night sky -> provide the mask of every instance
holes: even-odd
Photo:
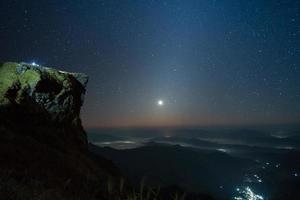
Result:
[[[80,0],[30,0],[26,1],[16,0],[0,0],[0,31],[1,61],[34,62],[42,65],[55,67],[62,70],[87,73],[90,77],[84,106],[82,112],[82,119],[86,127],[117,127],[192,126],[270,124],[300,123],[300,1],[227,0],[170,0],[158,1],[152,0],[120,1]]]

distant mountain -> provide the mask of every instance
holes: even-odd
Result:
[[[298,139],[288,138],[279,139],[281,138],[274,138],[269,136],[267,137],[262,137],[261,139],[255,138],[250,138],[248,142],[247,137],[242,141],[230,141],[234,139],[220,139],[216,141],[210,139],[206,139],[183,137],[157,137],[150,140],[156,142],[172,144],[181,144],[184,146],[189,146],[193,147],[198,148],[202,151],[204,149],[212,149],[229,152],[232,154],[243,154],[251,152],[258,152],[256,151],[265,152],[274,152],[287,151],[291,148],[296,148],[300,149],[300,142],[296,141]]]
[[[137,187],[142,180],[146,180],[146,183],[151,186],[159,184],[164,187],[182,188],[186,191],[191,191],[211,194],[217,199],[228,199],[241,196],[245,199],[253,191],[257,194],[269,199],[297,199],[300,186],[299,176],[300,172],[300,168],[299,135],[291,129],[284,132],[276,130],[272,131],[253,131],[249,129],[225,130],[218,130],[221,133],[215,132],[216,130],[208,131],[193,129],[180,130],[161,130],[156,132],[151,138],[149,134],[141,132],[143,136],[139,137],[133,136],[128,133],[124,137],[121,130],[113,132],[115,136],[122,135],[124,141],[128,141],[140,143],[144,146],[138,148],[127,146],[131,149],[124,149],[120,150],[114,149],[115,145],[112,140],[106,144],[99,142],[98,145],[109,145],[114,148],[104,147],[100,147],[92,144],[89,145],[90,150],[105,158],[109,159],[113,162],[121,169],[123,174]],[[214,135],[209,138],[209,132]],[[247,195],[247,186],[249,190]],[[145,135],[147,139],[143,138]]]
[[[101,146],[105,144],[114,148],[119,148],[117,144],[121,144],[124,141],[132,142],[132,147],[140,146],[145,142],[153,141],[155,142],[176,143],[184,145],[193,145],[202,148],[215,148],[231,149],[243,151],[251,151],[254,149],[259,148],[267,150],[286,149],[300,149],[300,134],[293,129],[285,131],[267,130],[261,130],[234,128],[215,129],[211,128],[207,129],[188,128],[182,129],[94,129],[88,130],[88,137],[90,142],[97,143]],[[128,146],[126,147],[130,148],[130,144],[125,146]]]
[[[215,151],[199,152],[192,148],[188,148],[177,145],[170,145],[151,143],[146,146],[134,149],[118,150],[106,147],[103,148],[90,144],[89,149],[99,155],[112,160],[132,182],[134,185],[138,185],[144,177],[147,183],[152,186],[159,184],[162,186],[167,186],[175,184],[178,185],[188,191],[199,192],[203,192],[213,194],[220,193],[220,187],[231,185],[235,185],[240,179],[235,177],[242,177],[246,166],[253,161],[237,158],[235,158],[223,153]],[[224,196],[229,196],[225,192]]]

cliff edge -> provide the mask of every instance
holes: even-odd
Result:
[[[69,144],[71,143],[75,145],[85,146],[87,143],[86,135],[81,125],[81,121],[79,116],[81,107],[83,103],[83,99],[88,78],[85,74],[63,72],[54,69],[36,65],[32,65],[24,63],[5,63],[0,69],[0,113],[2,117],[1,122],[5,124],[7,128],[27,130],[34,131],[42,125],[43,133],[39,133],[44,138],[58,136],[60,141]],[[51,130],[53,127],[62,131],[54,132]],[[50,127],[51,133],[45,129],[45,126]]]
[[[76,199],[86,199],[90,195],[105,199],[105,192],[108,179],[117,179],[121,177],[118,169],[109,161],[103,158],[95,156],[88,150],[87,138],[80,119],[80,109],[82,105],[88,79],[85,74],[75,73],[70,73],[46,67],[24,63],[4,63],[0,68],[0,197],[6,199],[34,199],[32,195],[38,195],[37,200],[45,196],[49,199]]]

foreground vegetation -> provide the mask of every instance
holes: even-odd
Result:
[[[99,191],[103,191],[103,189],[97,190],[91,190],[87,186],[80,191],[73,191],[73,195],[70,196],[67,186],[69,184],[66,182],[65,188],[48,188],[41,182],[34,180],[24,182],[17,180],[14,178],[4,177],[0,177],[0,199],[11,200],[72,200],[96,200],[100,199],[115,200],[154,200],[165,199],[161,195],[160,187],[156,188],[145,187],[144,181],[142,181],[138,190],[131,190],[126,188],[124,179],[121,179],[117,185],[109,179],[107,183],[106,194],[99,194]],[[177,192],[169,195],[168,199],[173,200],[185,200],[185,193],[181,194]]]

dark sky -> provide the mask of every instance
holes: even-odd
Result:
[[[87,73],[90,77],[82,117],[86,127],[127,126],[195,126],[218,125],[279,124],[300,123],[300,1],[278,0],[267,1],[259,0],[170,0],[158,1],[152,0],[120,1],[80,0],[0,0],[0,31],[1,61],[14,61],[35,62],[42,65],[53,66],[63,70]],[[164,106],[157,105],[158,100],[163,100]]]

